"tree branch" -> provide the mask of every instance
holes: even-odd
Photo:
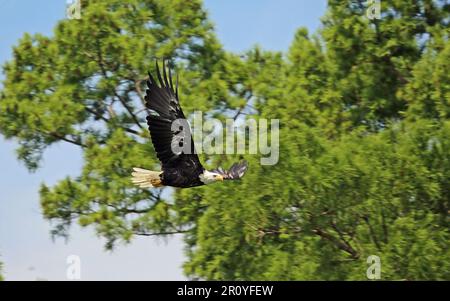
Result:
[[[384,236],[384,243],[387,244],[389,240],[388,237],[388,229],[386,223],[385,217],[384,210],[381,211],[382,225]]]
[[[51,136],[53,137],[64,141],[81,147],[86,149],[87,145],[83,144],[80,138],[80,141],[73,140],[69,138],[68,138],[64,135],[59,134],[55,132],[51,132],[39,131],[42,133],[46,135]]]
[[[129,114],[137,126],[142,129],[143,128],[138,119],[126,102],[117,92],[116,88],[112,88],[111,93],[112,91],[114,95],[120,102]],[[101,50],[98,44],[97,45],[97,54],[98,60],[96,60],[101,70],[102,74],[105,79],[109,79],[105,68]]]
[[[193,229],[189,229],[187,230],[178,230],[163,232],[156,232],[152,233],[142,232],[132,232],[136,235],[143,236],[161,236],[165,235],[182,234],[187,233],[191,231]]]
[[[100,114],[94,110],[88,107],[85,107],[85,110],[90,113],[92,114],[99,119],[100,119],[106,122],[107,123],[111,122],[110,121],[109,119],[105,117],[101,114]]]
[[[106,122],[106,123],[110,123],[111,121],[111,119],[109,119],[88,107],[85,107],[86,111],[87,111],[95,116],[100,119]],[[127,132],[132,134],[139,135],[139,132],[130,128],[120,126],[122,127],[119,128],[121,128]]]
[[[375,245],[378,250],[381,251],[381,246],[379,242],[377,237],[376,236],[375,232],[371,224],[370,224],[368,216],[364,216],[362,217],[368,226],[369,230],[369,231],[371,238]]]
[[[312,232],[327,240],[331,242],[335,245],[340,249],[350,254],[353,259],[357,259],[359,258],[359,254],[352,246],[347,243],[343,242],[330,234],[320,229],[316,228]]]
[[[125,108],[130,115],[131,117],[135,123],[139,128],[143,129],[143,127],[140,123],[137,117],[132,111],[131,109],[123,98],[119,95],[115,89],[114,88],[114,93],[117,98],[118,98],[121,103]]]
[[[251,91],[248,97],[246,97],[246,104],[244,106],[240,107],[236,113],[233,117],[233,119],[235,122],[237,118],[241,115],[245,108],[247,108],[249,102],[253,96],[253,92],[252,94]]]
[[[81,142],[76,141],[65,137],[65,136],[58,135],[54,133],[51,134],[56,137],[57,137],[62,140],[68,142],[72,144],[77,145],[81,147],[85,148],[88,146],[86,145]]]
[[[146,104],[146,102],[144,96],[143,96],[144,94],[141,88],[141,83],[144,81],[146,81],[146,79],[141,79],[135,80],[133,79],[137,93],[141,101],[145,108]]]
[[[332,221],[331,224],[332,228],[338,233],[339,237],[345,244],[350,245],[349,241],[345,238],[344,233],[339,229],[334,221]]]
[[[239,108],[239,109],[233,117],[233,121],[237,121],[236,120],[241,114],[244,108],[242,107]]]

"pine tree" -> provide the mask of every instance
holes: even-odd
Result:
[[[4,279],[2,274],[3,268],[3,264],[4,263],[0,262],[0,281],[3,281]]]

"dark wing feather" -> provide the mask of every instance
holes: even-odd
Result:
[[[214,172],[221,174],[223,176],[224,180],[232,180],[239,179],[243,177],[248,168],[248,162],[244,160],[240,162],[238,162],[233,164],[229,170],[224,170],[220,167],[217,169],[211,171]]]
[[[170,167],[178,167],[182,168],[183,162],[195,162],[198,169],[203,169],[195,151],[191,132],[188,126],[183,132],[179,131],[172,131],[172,123],[178,119],[186,119],[179,102],[178,95],[178,78],[177,76],[176,88],[173,87],[172,78],[167,79],[166,65],[163,61],[163,74],[161,74],[157,61],[156,63],[156,71],[159,84],[149,72],[149,79],[147,82],[148,89],[146,91],[145,101],[149,114],[147,117],[147,122],[153,144],[159,160],[161,161],[163,169]],[[181,151],[177,153],[173,152],[172,144],[176,143],[180,146],[188,140],[190,138],[191,147],[189,152]],[[169,68],[169,77],[171,77],[171,72]]]

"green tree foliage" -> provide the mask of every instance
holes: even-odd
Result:
[[[287,53],[271,52],[255,47],[242,55],[225,52],[217,40],[200,2],[141,0],[84,2],[81,20],[65,20],[58,24],[52,37],[25,35],[14,49],[14,58],[4,66],[6,78],[0,100],[0,132],[8,138],[15,138],[20,144],[18,155],[32,171],[37,168],[41,154],[49,144],[64,141],[83,148],[84,164],[80,177],[64,179],[51,188],[43,184],[40,193],[44,217],[55,222],[54,235],[67,235],[72,222],[94,227],[112,249],[118,241],[130,242],[135,235],[165,235],[184,232],[187,258],[183,271],[191,278],[210,279],[290,280],[295,279],[366,279],[367,257],[375,254],[381,258],[382,279],[450,279],[449,223],[450,197],[450,160],[449,79],[450,45],[448,41],[449,6],[443,1],[419,0],[409,1],[383,0],[381,20],[368,20],[364,1],[331,1],[320,31],[313,35],[299,28]],[[259,155],[246,155],[251,167],[243,181],[175,191],[168,199],[163,198],[160,190],[147,191],[133,187],[128,177],[133,165],[157,169],[157,161],[146,131],[142,100],[146,70],[152,71],[155,57],[170,57],[175,71],[181,74],[181,101],[186,113],[201,110],[216,118],[258,118],[280,119],[280,159],[275,166],[260,166]],[[203,156],[211,166],[227,166],[236,159],[231,156]]]
[[[4,263],[0,262],[0,281],[3,281],[4,279],[2,273],[3,268],[3,264]]]
[[[6,78],[1,96],[0,115],[1,132],[8,138],[16,138],[20,145],[18,155],[31,170],[37,169],[44,148],[54,143],[64,141],[82,148],[86,163],[79,177],[66,179],[51,188],[43,185],[41,191],[43,211],[46,217],[57,221],[53,234],[66,235],[66,231],[75,218],[83,225],[95,225],[99,233],[107,238],[109,248],[119,238],[128,241],[133,234],[147,234],[154,231],[172,232],[180,230],[169,220],[164,219],[169,216],[170,206],[162,199],[160,191],[145,191],[133,188],[129,182],[130,169],[134,166],[146,166],[156,168],[157,160],[148,141],[149,135],[146,129],[143,93],[148,71],[154,71],[155,58],[171,57],[177,63],[175,71],[184,70],[181,90],[186,94],[181,95],[189,112],[194,108],[209,111],[221,104],[226,110],[226,101],[219,97],[224,94],[224,81],[212,72],[224,54],[215,38],[205,12],[198,1],[181,1],[83,1],[81,20],[64,20],[57,25],[52,37],[25,34],[13,51],[14,59],[4,66]]]

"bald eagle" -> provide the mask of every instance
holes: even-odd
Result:
[[[249,164],[245,161],[234,163],[228,171],[221,168],[209,171],[203,167],[195,150],[191,132],[188,125],[183,130],[183,127],[173,127],[174,122],[186,119],[180,105],[178,93],[178,77],[177,75],[175,90],[173,85],[171,72],[163,60],[163,74],[161,74],[157,61],[156,64],[157,76],[159,81],[159,85],[150,72],[147,84],[148,88],[146,92],[145,100],[148,113],[147,122],[151,137],[157,156],[161,163],[162,171],[154,171],[133,167],[132,182],[142,188],[169,186],[174,187],[185,188],[199,186],[225,180],[233,180],[240,179],[245,173]],[[180,146],[181,151],[177,151],[174,146]],[[185,143],[189,145],[186,150]],[[168,77],[166,70],[168,69]]]

